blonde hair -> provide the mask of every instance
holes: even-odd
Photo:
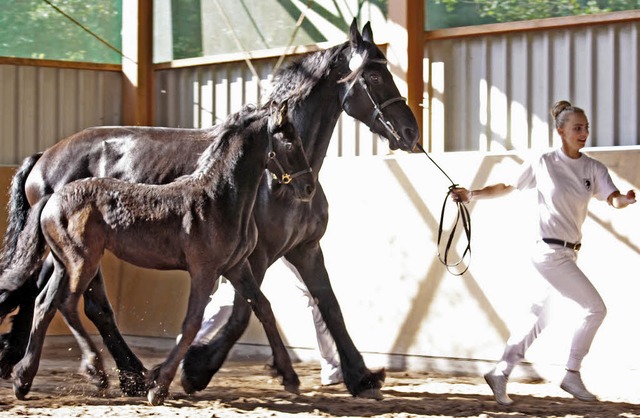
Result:
[[[559,128],[563,127],[567,119],[571,114],[578,113],[585,115],[584,110],[578,107],[574,106],[569,102],[565,100],[562,100],[555,103],[552,107],[550,112],[554,119],[556,128]]]

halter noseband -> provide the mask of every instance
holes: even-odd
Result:
[[[276,153],[273,149],[273,139],[272,135],[269,135],[269,149],[267,155],[268,160],[272,160],[278,168],[281,174],[279,175],[270,170],[273,178],[280,184],[288,185],[296,178],[300,176],[308,173],[312,173],[312,168],[310,167],[292,174],[287,173],[283,166],[278,159]]]
[[[378,119],[390,135],[398,142],[402,139],[392,124],[384,117],[383,109],[396,102],[401,101],[406,101],[406,97],[399,96],[389,99],[379,105],[375,101],[372,96],[361,69],[365,62],[371,62],[386,65],[388,60],[382,59],[376,59],[368,58],[361,64],[360,73],[354,81],[349,86],[342,100],[341,106],[344,108],[344,104],[351,90],[357,81],[362,87],[373,106],[373,110],[370,117],[370,129],[373,133],[373,126]]]

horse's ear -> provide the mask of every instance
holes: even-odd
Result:
[[[358,30],[357,25],[357,20],[358,19],[354,18],[351,24],[349,34],[349,40],[352,51],[356,51],[360,49],[363,42],[362,37]]]
[[[364,41],[367,41],[374,45],[373,35],[370,22],[367,22],[363,28],[362,33],[362,37]]]

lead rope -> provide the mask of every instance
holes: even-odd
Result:
[[[447,174],[431,157],[424,149],[419,142],[416,147],[425,154],[429,159],[445,176],[451,183],[449,187],[442,206],[438,229],[437,246],[437,254],[440,261],[452,275],[462,276],[468,269],[470,265],[471,249],[471,220],[469,212],[464,202],[456,201],[457,211],[456,218],[446,243],[443,255],[440,251],[440,244],[443,234],[443,228],[444,216],[446,211],[446,207],[453,189],[458,187]],[[464,252],[458,261],[451,263],[449,261],[449,254],[455,235],[458,225],[461,221],[467,242]],[[469,255],[469,262],[461,272],[451,270],[459,266],[465,259]]]

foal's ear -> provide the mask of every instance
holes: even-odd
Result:
[[[370,22],[367,22],[363,28],[362,33],[362,37],[364,41],[367,41],[374,45],[373,35]]]
[[[287,123],[288,119],[288,105],[286,101],[279,105],[273,102],[271,104],[271,108],[269,121],[270,129],[273,132],[277,131],[282,129],[283,125]]]
[[[351,24],[349,34],[349,41],[352,51],[356,51],[360,49],[363,42],[363,39],[357,28],[357,20],[358,19],[354,18]]]

